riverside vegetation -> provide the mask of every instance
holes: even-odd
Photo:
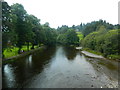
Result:
[[[6,3],[8,2],[2,2],[2,46],[2,50],[3,58],[6,58],[17,55],[21,53],[21,50],[28,51],[31,49],[32,49],[42,46],[40,45],[52,46],[57,44],[70,45],[79,45],[85,48],[83,49],[96,54],[100,54],[108,58],[113,59],[120,59],[119,52],[120,54],[119,47],[119,42],[118,38],[120,38],[120,26],[119,24],[115,25],[110,24],[103,20],[95,21],[86,24],[82,23],[81,24],[76,26],[74,25],[71,27],[66,26],[68,25],[61,25],[63,26],[56,28],[58,29],[53,28],[52,29],[47,21],[45,24],[40,24],[40,19],[39,19],[33,15],[29,15],[22,5],[17,3],[10,6]]]

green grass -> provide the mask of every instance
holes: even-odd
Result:
[[[3,53],[5,58],[9,58],[13,56],[17,56],[18,54],[18,52],[19,48],[17,47],[13,47],[5,49]],[[21,50],[27,51],[27,46],[25,44],[24,47],[23,45]],[[31,44],[29,47],[29,50],[32,50],[30,49],[32,46]],[[38,46],[34,46],[34,48],[38,48]]]
[[[7,58],[18,55],[18,49],[20,48],[15,47],[11,49],[12,48],[9,48],[5,49],[3,53],[5,58]]]
[[[35,49],[39,47],[38,46],[34,46]]]
[[[80,32],[76,32],[78,37],[79,37],[79,40],[82,40],[83,38],[83,34]]]
[[[27,51],[27,46],[25,45],[21,47],[23,48],[21,50]],[[29,47],[29,51],[32,46],[31,44]]]
[[[119,59],[120,61],[120,55],[108,55],[107,58],[112,59]]]

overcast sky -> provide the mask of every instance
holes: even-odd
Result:
[[[12,5],[14,3],[19,3],[23,5],[25,9],[28,13],[28,14],[32,14],[39,18],[41,20],[41,24],[44,24],[45,22],[49,22],[50,26],[54,28],[57,28],[58,26],[65,25],[71,26],[74,25],[78,25],[82,22],[83,23],[91,22],[92,21],[96,21],[100,19],[106,20],[108,22],[112,24],[117,24],[118,22],[118,1],[120,0],[4,0],[10,5]]]

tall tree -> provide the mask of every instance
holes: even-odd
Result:
[[[43,29],[45,32],[45,43],[43,44],[50,45],[55,45],[56,41],[57,34],[55,30],[49,27],[49,26],[45,24],[43,25]]]
[[[32,45],[32,48],[30,49],[34,49],[34,46],[39,44],[40,42],[40,38],[41,36],[40,31],[42,28],[40,24],[40,19],[39,19],[33,15],[31,15],[29,16],[32,27],[31,28],[33,33],[33,37],[31,41]]]
[[[70,30],[67,31],[66,36],[66,43],[69,44],[77,44],[79,41],[79,39],[75,31],[70,29]]]
[[[25,35],[27,34],[27,30],[25,28],[25,17],[27,12],[26,11],[22,5],[17,3],[11,6],[13,14],[17,16],[16,30],[16,32],[18,36],[17,46],[19,47],[18,53],[20,53],[20,51],[22,47],[22,45],[24,45],[26,37],[25,39]]]
[[[15,44],[17,39],[17,35],[16,35],[15,31],[16,25],[15,27],[16,20],[16,16],[14,16],[11,12],[11,7],[6,3],[8,2],[2,2],[2,51],[3,53],[4,49],[11,45],[14,45]]]
[[[26,30],[25,39],[26,37],[25,41],[27,44],[27,49],[29,52],[29,43],[32,41],[34,34],[32,30],[33,26],[32,21],[33,21],[31,17],[32,16],[27,14],[25,18],[25,32]]]

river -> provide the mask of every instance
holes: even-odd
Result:
[[[2,76],[3,88],[114,88],[118,87],[118,62],[116,61],[104,59],[97,59],[84,56],[79,50],[77,50],[73,47],[59,46],[55,46],[57,47],[50,47],[43,49],[45,50],[35,52],[34,54],[26,56],[27,57],[21,58],[19,59],[9,63],[2,66]]]

